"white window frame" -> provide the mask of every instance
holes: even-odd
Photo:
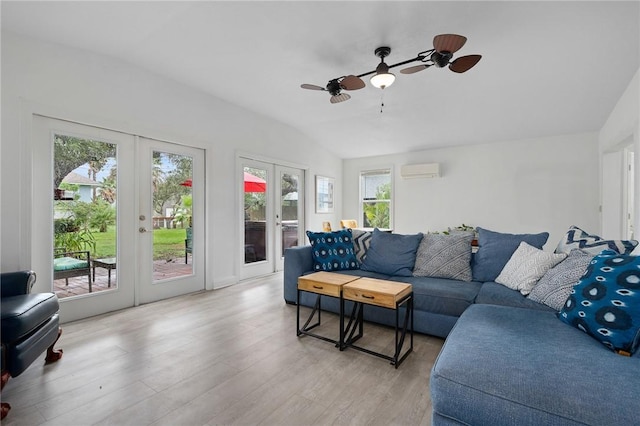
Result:
[[[394,184],[394,175],[392,167],[379,167],[381,168],[362,170],[360,171],[358,184],[359,194],[359,202],[358,211],[359,217],[358,221],[359,227],[365,228],[364,217],[364,212],[363,205],[368,202],[370,203],[377,202],[375,203],[386,202],[389,204],[389,229],[394,229],[394,195],[395,191]],[[389,176],[390,188],[390,200],[383,200],[373,199],[365,200],[363,192],[363,177],[370,175],[383,175],[386,174]]]

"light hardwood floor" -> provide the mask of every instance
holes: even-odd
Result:
[[[339,424],[374,425],[404,424],[409,425],[430,425],[431,409],[428,382],[431,367],[443,343],[442,339],[416,334],[413,352],[396,371],[387,361],[353,350],[339,351],[329,343],[309,337],[295,337],[296,307],[285,304],[282,295],[282,273],[219,290],[183,296],[63,325],[63,334],[57,346],[64,349],[64,357],[58,362],[44,367],[44,355],[19,377],[9,381],[1,396],[13,406],[3,425],[216,425],[220,424],[309,425]],[[389,352],[393,344],[393,330],[367,323],[361,344]],[[322,331],[337,332],[337,315],[323,313]]]

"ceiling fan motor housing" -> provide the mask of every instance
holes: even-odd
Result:
[[[452,53],[445,51],[440,52],[436,51],[434,51],[431,56],[431,59],[437,67],[441,68],[446,66],[450,63],[449,62],[453,55]]]
[[[341,91],[341,87],[337,79],[329,81],[329,82],[326,87],[327,91],[332,95],[335,96],[339,95]]]

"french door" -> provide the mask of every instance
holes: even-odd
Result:
[[[140,265],[139,272],[139,298],[141,304],[205,289],[204,272],[204,185],[204,152],[200,149],[183,146],[140,137],[137,144],[138,150],[139,207],[137,236],[139,240]],[[170,248],[163,242],[167,238],[171,238],[175,233],[181,237],[174,248]]]
[[[284,252],[287,248],[299,245],[304,239],[304,170],[245,158],[239,158],[238,176],[240,199],[240,238],[238,255],[240,260],[240,279],[246,279],[268,274],[284,269]]]
[[[204,288],[204,156],[203,151],[150,140],[128,134],[51,118],[34,115],[32,130],[32,164],[31,263],[39,278],[37,284],[40,291],[55,291],[61,302],[61,317],[63,321],[75,320]],[[190,232],[192,240],[187,248],[187,236]],[[179,185],[188,181],[193,186]]]

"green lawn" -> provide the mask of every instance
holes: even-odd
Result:
[[[154,260],[167,260],[175,258],[184,258],[184,252],[186,233],[186,229],[164,229],[162,228],[153,230],[154,254]],[[112,257],[115,256],[116,248],[115,227],[109,227],[107,232],[101,233],[96,230],[92,231],[96,244],[96,249],[92,256],[96,258]]]

